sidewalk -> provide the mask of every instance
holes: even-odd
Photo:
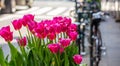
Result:
[[[106,52],[105,55],[102,56],[102,60],[100,62],[99,66],[120,66],[120,23],[119,22],[115,22],[115,19],[110,16],[109,18],[105,18],[107,19],[103,22],[101,22],[100,27],[100,28],[102,35],[103,44],[104,44],[106,48]],[[89,54],[89,49],[86,49],[87,54],[84,58],[83,56],[83,63],[87,63],[88,65],[89,66],[89,65],[90,61],[89,63],[90,58],[89,60],[89,56],[88,52]]]
[[[103,42],[105,45],[107,49],[106,51],[106,55],[102,57],[104,58],[102,60],[100,66],[120,66],[120,23],[116,23],[114,19],[111,17],[110,17],[106,19],[106,21],[101,23],[100,27],[102,35],[103,41]]]

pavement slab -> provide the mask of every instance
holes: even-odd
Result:
[[[115,22],[115,19],[112,17],[108,17],[110,18],[106,18],[106,21],[101,23],[100,27],[102,34],[103,42],[105,45],[107,49],[106,50],[106,56],[104,56],[101,64],[106,64],[105,66],[119,66],[120,64],[120,23]],[[100,65],[102,66],[104,65]]]

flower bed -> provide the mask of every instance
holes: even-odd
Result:
[[[10,54],[11,54],[10,58],[11,58],[9,62],[7,58],[4,58],[3,52],[1,48],[0,49],[0,66],[79,66],[82,60],[82,56],[78,54],[78,48],[75,41],[77,37],[77,31],[76,33],[77,27],[76,25],[71,23],[71,19],[66,17],[60,17],[62,16],[57,17],[53,17],[53,19],[49,20],[43,20],[39,22],[36,22],[34,19],[34,15],[30,14],[26,14],[28,15],[24,15],[22,18],[18,19],[12,21],[12,24],[15,30],[18,31],[19,35],[19,39],[18,37],[16,40],[19,45],[20,49],[20,51],[12,45],[11,40],[12,42],[14,33],[10,30],[10,26],[6,26],[1,28],[0,31],[0,36],[4,38],[4,40],[8,43],[10,50]],[[26,27],[27,32],[26,36],[23,36],[21,31],[19,30],[23,27]]]

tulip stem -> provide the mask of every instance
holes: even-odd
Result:
[[[61,66],[60,65],[59,63],[60,63],[58,59],[57,54],[55,54],[55,55],[57,62],[57,66]]]
[[[28,28],[27,26],[28,37],[30,38],[30,33]]]
[[[60,38],[60,34],[58,34],[58,40]]]
[[[57,41],[57,37],[54,39],[56,44]],[[57,35],[56,34],[56,36],[57,36]]]
[[[47,37],[46,41],[47,39],[47,45],[49,43],[49,39]]]
[[[37,45],[36,41],[37,43],[37,41],[35,36],[35,34],[33,39],[35,44],[35,48]],[[32,36],[32,35],[31,34],[31,36]]]
[[[46,45],[45,42],[44,38],[43,41],[43,45]]]
[[[60,33],[60,38],[62,38],[62,33]]]
[[[22,34],[21,34],[20,30],[18,30],[20,37],[21,38],[22,38]]]
[[[38,48],[39,49],[40,49],[41,43],[41,39],[39,39]]]
[[[21,51],[25,58],[26,61],[27,58],[27,54],[26,56],[25,48],[22,46],[20,46]]]
[[[63,35],[64,33],[64,38],[66,38],[66,34],[64,32]]]

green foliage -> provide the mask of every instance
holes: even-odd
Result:
[[[47,47],[48,46],[44,44],[46,43],[42,40],[38,40],[38,38],[36,38],[37,42],[37,43],[32,42],[34,41],[34,40],[30,38],[28,40],[28,45],[25,47],[21,47],[20,45],[20,51],[18,51],[9,41],[8,43],[10,50],[11,57],[9,62],[8,60],[7,62],[8,55],[6,59],[4,59],[4,55],[2,50],[0,47],[0,62],[1,66],[79,66],[77,65],[73,62],[72,56],[77,53],[78,53],[78,49],[77,45],[73,42],[72,41],[71,45],[66,48],[65,49],[63,53],[62,54],[60,53],[55,54],[51,53]],[[35,45],[36,43],[36,47]]]
[[[6,65],[3,52],[1,46],[0,48],[0,66],[6,66]]]

